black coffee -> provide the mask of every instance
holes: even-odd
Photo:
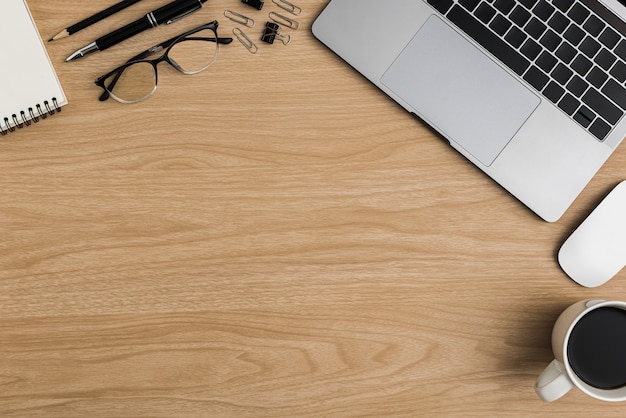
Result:
[[[574,327],[569,340],[568,349],[569,362],[572,368],[579,378],[589,385],[602,389],[615,389],[626,385],[626,311],[612,307],[603,307],[594,310],[585,315]]]

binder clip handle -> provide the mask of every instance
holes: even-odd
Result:
[[[262,41],[271,44],[273,44],[277,39],[285,45],[289,45],[291,38],[289,34],[284,35],[281,28],[277,23],[267,22],[263,33],[261,39]]]

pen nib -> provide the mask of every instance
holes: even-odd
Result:
[[[68,62],[72,61],[76,59],[84,57],[84,54],[81,52],[83,51],[76,51],[67,58],[66,59],[65,61]]]
[[[76,59],[84,57],[86,55],[91,52],[98,51],[99,49],[96,43],[92,41],[92,43],[78,50],[69,56],[65,61],[67,62],[72,61]]]

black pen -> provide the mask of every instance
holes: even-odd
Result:
[[[141,0],[123,0],[102,11],[95,14],[61,31],[51,38],[49,42],[69,36],[104,19],[136,3]]]
[[[66,62],[81,58],[90,53],[104,50],[137,34],[143,31],[157,26],[164,23],[169,24],[183,18],[196,11],[198,11],[207,0],[176,0],[168,4],[147,14],[141,18],[111,33],[101,37],[95,41],[75,52],[66,59]]]

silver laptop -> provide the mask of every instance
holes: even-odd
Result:
[[[558,220],[620,143],[626,134],[626,22],[625,0],[332,0],[313,24],[313,33],[322,42],[407,110],[436,129],[452,146],[547,222]]]

